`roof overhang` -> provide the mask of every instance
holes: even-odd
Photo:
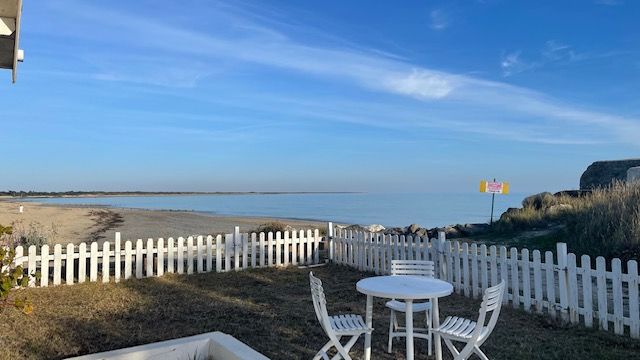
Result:
[[[15,83],[17,75],[17,63],[23,60],[24,56],[23,51],[19,49],[19,40],[20,26],[22,7],[22,0],[0,0],[0,68],[12,69],[12,81]]]

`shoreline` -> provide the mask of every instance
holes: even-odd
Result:
[[[221,196],[264,195],[314,194],[362,194],[365,192],[335,192],[319,192],[305,191],[299,192],[292,191],[288,192],[120,192],[107,192],[109,193],[90,192],[79,194],[73,194],[53,193],[50,195],[36,195],[20,197],[21,196],[0,195],[0,201],[14,201],[37,199],[60,198],[89,198],[112,197],[141,197],[152,196],[156,197],[165,196],[185,196],[204,195]]]
[[[120,208],[106,205],[95,206],[91,205],[81,206],[66,204],[53,204],[31,201],[24,204],[24,213],[19,213],[16,202],[0,201],[0,224],[6,226],[14,224],[17,230],[27,233],[31,228],[35,228],[48,239],[49,244],[61,244],[113,240],[116,232],[120,232],[123,240],[157,238],[232,233],[235,226],[240,226],[242,232],[253,231],[260,225],[271,222],[283,223],[295,229],[322,229],[326,227],[326,221],[254,216],[221,215],[195,211],[152,209]]]
[[[217,218],[230,218],[253,219],[258,220],[264,218],[265,222],[274,221],[285,221],[323,223],[332,222],[335,224],[341,224],[331,220],[297,217],[279,217],[255,215],[246,215],[226,214],[195,210],[173,209],[158,209],[146,208],[124,207],[100,204],[62,204],[44,203],[33,201],[29,201],[29,203],[38,205],[44,207],[69,208],[102,209],[129,211],[135,212],[136,211],[162,212],[171,213],[182,213],[193,214]]]

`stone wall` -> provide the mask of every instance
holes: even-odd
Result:
[[[591,164],[582,175],[580,179],[580,190],[586,190],[609,185],[613,180],[627,181],[627,171],[633,167],[640,167],[640,159],[628,159],[626,160],[602,161],[597,161]]]
[[[627,170],[627,182],[633,182],[640,181],[640,167],[633,167]]]

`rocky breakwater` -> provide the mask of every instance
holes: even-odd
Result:
[[[422,237],[435,238],[439,237],[437,232],[444,231],[447,239],[468,237],[488,232],[490,229],[488,224],[484,223],[478,224],[462,224],[450,225],[442,227],[426,228],[416,224],[412,224],[405,227],[399,227],[385,228],[384,226],[377,224],[362,226],[364,225],[353,225],[342,227],[340,227],[346,230],[361,231],[387,234],[392,235],[418,236]]]

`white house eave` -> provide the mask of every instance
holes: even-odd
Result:
[[[17,63],[23,60],[24,56],[23,51],[19,49],[19,40],[22,5],[22,0],[0,0],[0,68],[12,69],[12,81],[15,82],[17,77]]]

